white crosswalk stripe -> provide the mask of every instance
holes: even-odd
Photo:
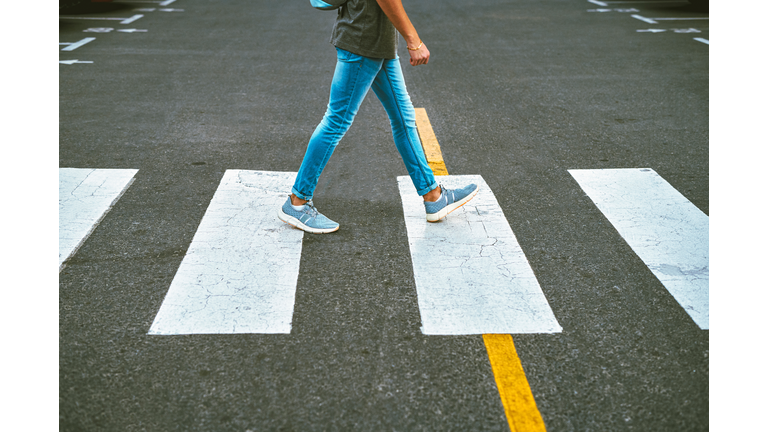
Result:
[[[569,170],[571,174],[635,252],[686,311],[700,328],[709,329],[709,218],[654,171],[645,169]]]
[[[277,219],[277,209],[285,200],[297,173],[227,170],[206,212],[149,332],[156,335],[243,333],[290,333],[302,246],[303,232],[293,228]]]
[[[478,184],[480,188],[476,197],[438,223],[427,223],[422,198],[417,195],[409,177],[403,176],[398,179],[403,206],[424,333],[435,335],[542,333],[556,333],[562,331],[514,234],[493,193],[481,176],[440,176],[440,183],[449,188],[462,187],[470,183]]]
[[[73,255],[129,186],[138,170],[132,169],[101,169],[59,168],[59,269],[62,269],[66,260]]]

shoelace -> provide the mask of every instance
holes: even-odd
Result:
[[[441,198],[444,196],[447,202],[450,202],[448,194],[453,194],[453,191],[450,189],[445,188],[442,184],[440,185],[441,191]],[[451,195],[451,198],[453,198],[453,195]]]
[[[304,212],[310,215],[310,217],[314,217],[313,218],[317,216],[319,212],[318,211],[314,206],[312,200],[310,200],[305,203],[305,207]]]

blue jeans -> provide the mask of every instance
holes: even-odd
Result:
[[[427,164],[416,127],[414,109],[406,88],[399,60],[376,59],[362,56],[337,48],[337,63],[331,87],[330,98],[326,113],[311,137],[294,185],[291,191],[298,197],[305,200],[312,199],[319,177],[337,145],[351,125],[368,90],[372,88],[384,107],[390,120],[395,144],[405,164],[410,177],[419,195],[423,195],[437,187],[431,168]]]

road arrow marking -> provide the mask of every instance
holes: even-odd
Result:
[[[686,29],[671,29],[676,33],[683,33],[681,34],[690,33],[701,33],[701,31],[697,29],[693,28],[690,28]]]

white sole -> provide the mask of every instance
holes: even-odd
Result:
[[[474,191],[467,196],[461,200],[453,203],[447,206],[441,210],[437,213],[431,214],[427,214],[427,222],[437,222],[445,217],[450,213],[459,208],[471,200],[477,194],[479,190],[479,185]]]
[[[303,231],[315,234],[322,234],[334,232],[338,230],[340,226],[333,228],[324,229],[312,228],[304,224],[296,218],[284,213],[282,209],[278,209],[278,218],[285,223]]]

